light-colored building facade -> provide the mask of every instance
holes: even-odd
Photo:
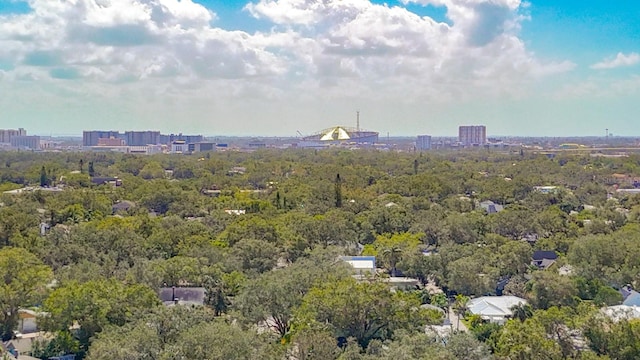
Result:
[[[17,136],[27,136],[27,132],[24,128],[20,128],[18,129],[0,129],[0,143],[11,143],[11,138]]]
[[[40,136],[12,136],[10,141],[11,147],[20,149],[41,150],[40,143]]]
[[[179,154],[188,153],[188,144],[183,140],[176,140],[178,141],[173,141],[171,144],[171,153],[175,154]]]
[[[459,126],[459,134],[458,139],[459,143],[463,146],[478,146],[486,144],[486,127],[483,125],[473,125],[469,126]]]
[[[124,135],[127,146],[136,146],[155,145],[160,144],[160,131],[126,131]]]
[[[513,307],[528,304],[525,299],[514,296],[484,296],[472,299],[468,301],[466,306],[471,314],[480,316],[482,319],[491,323],[504,324],[507,320],[513,316]]]
[[[123,146],[125,145],[125,141],[123,139],[119,138],[109,137],[111,138],[99,138],[98,141],[97,146]]]
[[[416,149],[419,150],[430,150],[431,148],[431,136],[429,135],[419,135],[417,136],[416,145]]]
[[[122,139],[122,135],[117,131],[101,131],[93,130],[91,131],[83,131],[83,146],[87,147],[90,146],[99,146],[99,139],[108,139],[113,138]]]
[[[189,144],[189,148],[190,152],[201,152],[212,151],[216,151],[217,145],[216,143],[210,142],[195,142],[197,143]]]

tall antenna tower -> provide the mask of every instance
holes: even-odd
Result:
[[[356,128],[359,133],[360,131],[360,124],[359,111],[356,112],[357,118],[357,122],[356,126],[357,124]]]

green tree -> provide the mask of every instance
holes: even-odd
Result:
[[[178,343],[185,332],[195,326],[213,321],[214,317],[212,312],[203,307],[191,308],[179,306],[175,307],[165,307],[161,306],[153,308],[147,313],[122,326],[108,325],[102,332],[97,334],[89,349],[88,360],[122,359],[126,360],[147,359],[176,359],[175,354],[179,351]]]
[[[0,248],[0,300],[0,336],[3,341],[11,338],[18,324],[18,311],[20,307],[27,307],[35,305],[45,296],[46,285],[52,278],[52,272],[50,268],[42,263],[36,256],[24,249],[11,247]]]
[[[583,330],[585,337],[589,342],[589,347],[597,354],[603,357],[608,356],[612,359],[628,360],[640,358],[640,321],[636,319],[631,320],[623,319],[616,321],[600,316],[592,316],[585,324]]]
[[[215,320],[212,313],[202,308],[187,308],[179,306],[171,308],[160,307],[134,321],[123,326],[107,326],[103,332],[97,335],[89,350],[88,360],[125,359],[201,359],[205,360],[250,359],[260,359],[273,360],[282,358],[282,347],[278,345],[268,335],[257,335],[253,329],[246,331],[235,325]]]
[[[473,256],[468,256],[460,258],[451,262],[447,266],[447,282],[449,288],[465,295],[483,295],[494,290],[495,286],[494,276],[486,271],[487,270],[486,258],[479,253]]]
[[[533,309],[530,304],[525,303],[521,303],[511,307],[512,317],[519,320],[523,322],[527,319],[533,316]]]
[[[308,328],[297,332],[293,338],[289,353],[291,357],[296,359],[319,360],[335,359],[339,356],[341,352],[336,340],[331,332],[325,329],[318,329]]]
[[[338,208],[342,207],[342,181],[339,174],[336,175],[335,184],[335,206]]]
[[[364,255],[377,255],[381,262],[390,272],[392,276],[396,276],[397,270],[397,265],[405,258],[419,251],[420,239],[425,234],[417,234],[403,233],[401,234],[387,234],[377,236],[373,244],[373,251],[365,251]]]
[[[562,352],[560,346],[552,339],[548,337],[543,325],[534,319],[528,319],[523,322],[516,320],[509,320],[498,336],[496,347],[496,355],[510,359],[517,360],[562,359]]]
[[[598,290],[593,300],[596,304],[608,306],[618,305],[622,303],[623,299],[622,294],[618,291],[608,286],[601,286]]]
[[[576,302],[577,290],[574,284],[569,277],[560,275],[556,272],[546,271],[538,271],[533,274],[532,283],[532,288],[533,304],[536,308],[543,309],[547,309],[552,306],[568,306],[575,305]]]
[[[388,339],[396,329],[420,329],[432,320],[425,314],[418,311],[420,302],[418,297],[412,299],[398,295],[394,295],[385,284],[376,282],[358,282],[350,277],[339,281],[329,281],[311,289],[304,297],[301,305],[295,316],[296,321],[294,326],[300,330],[312,326],[326,326],[338,338],[347,339],[353,337],[363,349],[374,339]]]
[[[36,340],[31,351],[32,356],[39,358],[48,358],[52,357],[78,353],[80,350],[80,343],[74,338],[70,332],[66,331],[58,331],[51,340],[48,339]]]
[[[268,359],[273,355],[277,354],[277,351],[272,352],[264,338],[256,335],[255,332],[242,330],[239,326],[218,321],[208,323],[201,323],[183,332],[179,337],[175,347],[177,351],[177,358],[190,359],[215,360],[241,360]]]
[[[290,330],[295,311],[302,303],[304,297],[315,284],[328,277],[338,280],[348,275],[347,264],[334,264],[303,259],[286,268],[265,273],[250,282],[241,290],[234,303],[234,307],[239,310],[246,319],[255,324],[263,322],[283,338]]]
[[[469,302],[470,298],[464,295],[460,294],[458,294],[455,298],[454,302],[451,307],[453,312],[457,315],[457,320],[456,329],[459,330],[459,326],[460,318],[465,316],[465,315],[467,311],[467,303]]]
[[[94,177],[95,175],[94,162],[92,161],[90,161],[88,165],[88,174],[90,177]]]
[[[49,180],[48,176],[47,171],[44,165],[43,165],[40,172],[40,185],[41,187],[45,187],[49,185]]]
[[[215,279],[210,277],[205,281],[204,286],[206,291],[205,304],[212,308],[215,316],[219,316],[227,311],[228,307],[230,303],[228,299],[227,294],[225,294],[225,287],[222,279]]]
[[[145,165],[140,171],[139,176],[147,180],[154,179],[159,179],[164,178],[165,174],[164,169],[160,163],[152,161]]]
[[[154,291],[144,285],[126,285],[113,279],[92,281],[81,284],[75,282],[66,284],[54,290],[44,302],[44,310],[50,314],[44,320],[45,329],[55,331],[69,331],[70,327],[76,323],[79,325],[76,335],[84,350],[86,350],[92,337],[106,326],[111,324],[121,326],[133,319],[134,315],[160,304],[159,299]]]

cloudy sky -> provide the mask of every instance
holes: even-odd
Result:
[[[606,128],[616,135],[640,135],[640,2],[634,0],[603,1],[513,0],[129,0],[0,0],[0,128],[25,127],[30,134],[79,135],[83,129],[154,130],[212,135],[294,136],[299,131],[305,135],[333,125],[355,126],[356,111],[360,111],[361,127],[394,135],[455,135],[459,124],[486,124],[489,135],[604,135]]]

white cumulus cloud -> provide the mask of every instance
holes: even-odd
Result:
[[[375,4],[368,0],[254,0],[245,6],[245,16],[257,18],[267,23],[268,31],[227,30],[216,25],[217,14],[192,0],[28,0],[31,12],[24,14],[0,15],[0,63],[1,79],[8,89],[11,81],[23,84],[16,89],[26,89],[32,82],[42,92],[73,94],[129,103],[132,108],[144,103],[163,108],[179,104],[191,110],[196,100],[204,108],[217,105],[219,109],[242,109],[249,99],[285,107],[295,103],[316,104],[343,101],[352,104],[358,101],[420,103],[427,101],[441,103],[488,96],[519,97],[530,89],[529,85],[551,75],[571,71],[575,65],[569,61],[543,62],[528,50],[519,33],[526,5],[519,0],[405,0],[416,4],[445,6],[448,22],[442,22],[410,12],[406,7]],[[21,97],[16,90],[11,96]]]
[[[637,65],[640,61],[640,54],[636,53],[631,53],[627,55],[622,53],[618,53],[615,58],[609,58],[595,64],[590,67],[593,69],[611,69],[616,68]]]

